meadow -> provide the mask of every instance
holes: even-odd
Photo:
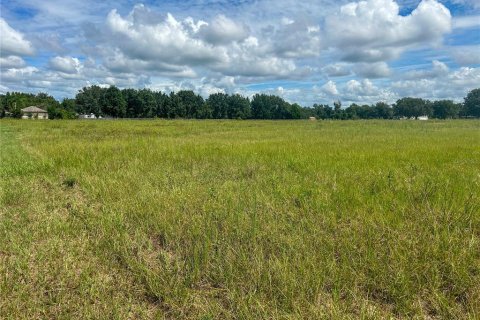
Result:
[[[85,121],[64,121],[0,120],[0,319],[333,319],[480,319],[480,121],[457,120],[447,121],[217,121],[213,120]]]

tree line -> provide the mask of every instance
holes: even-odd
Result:
[[[79,114],[93,114],[97,116],[119,118],[157,118],[214,119],[303,119],[311,117],[322,119],[384,119],[415,118],[421,116],[440,119],[469,118],[480,118],[480,89],[475,89],[469,92],[462,103],[456,103],[450,100],[429,101],[424,99],[408,97],[399,99],[392,106],[382,101],[372,105],[359,105],[354,103],[343,109],[340,101],[334,102],[333,106],[322,104],[315,104],[311,107],[303,107],[296,103],[289,103],[279,96],[263,94],[256,94],[250,99],[237,94],[213,93],[206,99],[190,90],[183,90],[169,94],[148,89],[120,89],[115,86],[106,88],[95,85],[81,89],[73,99],[66,98],[60,102],[46,93],[33,94],[17,92],[10,92],[0,95],[0,117],[10,116],[18,118],[22,116],[21,109],[33,105],[46,109],[50,119],[70,119],[77,118]]]

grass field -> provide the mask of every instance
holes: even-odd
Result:
[[[0,319],[76,318],[81,319],[184,319],[383,319],[387,318],[480,319],[480,121],[316,121],[4,121],[0,121],[1,164],[0,249]]]

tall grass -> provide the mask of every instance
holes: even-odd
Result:
[[[154,121],[57,122],[53,121],[0,121],[2,198],[0,221],[0,318],[66,317],[99,318],[287,318],[473,318],[480,317],[480,121],[355,121],[349,122],[261,121]]]

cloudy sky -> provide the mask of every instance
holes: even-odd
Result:
[[[0,28],[1,69],[0,92],[12,91],[47,92],[58,98],[73,97],[80,88],[93,84],[155,89],[165,91],[191,89],[204,96],[216,92],[239,93],[248,96],[258,92],[273,93],[300,104],[329,103],[339,99],[345,103],[392,102],[402,96],[414,96],[433,99],[452,99],[460,101],[469,90],[480,86],[480,0],[451,0],[447,1],[425,0],[370,0],[355,2],[336,0],[299,1],[295,0],[170,0],[138,2],[125,0],[113,1],[83,0],[9,0],[0,2],[1,9]]]

